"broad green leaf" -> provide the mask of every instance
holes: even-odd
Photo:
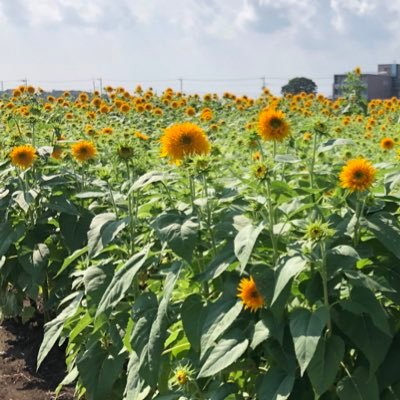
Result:
[[[100,341],[95,341],[84,353],[77,361],[77,365],[80,377],[84,386],[87,390],[87,394],[88,400],[108,400],[111,398],[113,386],[122,371],[125,360],[126,354],[113,346],[110,346],[107,350],[103,348]]]
[[[142,394],[145,387],[145,384],[139,373],[140,367],[140,361],[135,352],[132,352],[130,356],[129,361],[127,368],[127,382],[125,390],[125,394],[124,399],[128,400],[135,399],[140,399]]]
[[[291,164],[300,162],[301,160],[297,157],[291,154],[278,154],[275,156],[275,160],[276,162],[287,163],[291,163]]]
[[[60,195],[62,196],[54,196],[50,198],[47,207],[52,210],[62,213],[73,215],[79,215],[79,212],[75,205],[64,195]]]
[[[307,264],[306,260],[298,256],[296,256],[283,258],[279,263],[278,268],[276,271],[276,282],[273,299],[272,298],[271,305],[277,300],[280,294],[292,278],[299,274],[305,268]]]
[[[264,222],[261,222],[256,228],[252,225],[248,225],[241,229],[237,234],[234,241],[234,251],[236,256],[240,263],[241,267],[241,272],[242,274],[249,260],[255,244],[259,235],[265,227]]]
[[[200,274],[197,278],[203,281],[208,281],[216,278],[222,274],[228,267],[234,263],[237,259],[234,252],[232,242],[228,242],[228,244],[219,252],[217,254],[212,260],[207,267],[204,273]]]
[[[83,292],[77,292],[70,304],[54,319],[46,324],[45,323],[44,330],[44,337],[39,350],[37,358],[37,370],[43,361],[58,339],[62,331],[65,321],[70,317],[75,314],[83,297]]]
[[[69,215],[64,213],[60,214],[59,218],[60,232],[64,241],[65,245],[71,253],[85,246],[86,246],[88,239],[87,235],[93,216],[89,212],[85,212],[78,216],[76,215]]]
[[[379,386],[381,390],[397,383],[400,383],[400,370],[398,367],[400,364],[400,333],[399,331],[395,337],[394,337],[386,357],[383,362],[379,368],[377,373]]]
[[[319,342],[313,357],[310,362],[307,371],[310,380],[316,393],[320,396],[328,390],[334,382],[341,362],[344,356],[345,346],[343,340],[337,336],[333,336],[326,338],[322,338]]]
[[[233,363],[242,356],[248,347],[249,341],[243,335],[242,331],[238,329],[234,329],[220,339],[210,353],[202,366],[198,375],[198,378],[202,378],[212,376],[216,374]]]
[[[365,368],[359,367],[352,373],[350,377],[348,376],[345,377],[338,383],[336,391],[338,396],[340,400],[380,400],[379,391],[377,383],[375,377],[369,377],[368,372]]]
[[[129,191],[129,194],[133,191],[140,189],[152,183],[154,183],[162,181],[165,179],[165,174],[161,172],[153,171],[146,173],[137,179],[132,186]]]
[[[181,317],[185,333],[194,351],[199,352],[200,350],[200,345],[201,331],[204,321],[204,316],[203,305],[202,300],[200,295],[196,294],[192,294],[186,298],[182,305],[181,312]]]
[[[181,263],[176,263],[175,268],[167,275],[164,286],[163,295],[158,308],[157,315],[152,325],[148,341],[147,354],[147,366],[149,373],[149,377],[153,385],[156,385],[158,379],[158,375],[160,367],[160,361],[165,341],[167,337],[168,322],[167,311],[173,290],[179,277],[182,265]]]
[[[194,216],[190,216],[178,211],[170,211],[162,214],[154,221],[153,226],[160,240],[167,243],[172,250],[179,256],[188,261],[191,261],[193,251],[196,245],[196,240],[199,228],[198,218]]]
[[[326,263],[329,277],[330,279],[343,270],[354,269],[355,266],[360,257],[356,250],[352,247],[347,245],[339,245],[334,247],[327,251]]]
[[[105,291],[99,303],[98,308],[96,313],[96,317],[103,313],[109,313],[123,298],[126,293],[132,285],[132,282],[136,274],[145,263],[150,246],[146,246],[143,250],[131,257],[115,274],[111,282]]]
[[[235,320],[240,313],[243,307],[242,302],[237,299],[228,299],[224,296],[223,296],[214,303],[209,304],[204,311],[205,317],[202,329],[200,352],[201,350],[200,358],[203,359],[207,352],[213,345],[218,338],[235,322]]]
[[[258,398],[264,400],[284,400],[288,399],[290,395],[294,385],[295,377],[294,373],[289,373],[286,371],[276,367],[271,367],[267,372],[261,379],[259,386],[257,390]]]
[[[336,323],[342,332],[349,338],[356,348],[362,352],[369,362],[370,366],[370,374],[374,374],[377,369],[385,358],[391,343],[391,338],[376,327],[369,316],[365,315],[357,315],[344,310],[333,313],[332,314]]]
[[[367,288],[363,287],[359,287],[355,286],[351,291],[350,297],[350,301],[343,301],[341,304],[343,308],[358,315],[367,314],[370,316],[375,326],[383,332],[389,336],[393,336],[392,335],[388,320],[388,316],[383,307],[380,303],[376,298],[374,293]]]
[[[84,248],[78,249],[72,254],[64,260],[64,261],[60,269],[57,273],[55,277],[57,278],[59,276],[75,261],[88,251],[88,247],[86,245]]]
[[[254,327],[254,331],[250,345],[250,347],[254,350],[257,346],[263,342],[269,337],[270,337],[270,332],[267,326],[263,320],[259,320],[255,325]]]
[[[88,233],[88,248],[90,257],[94,257],[98,255],[103,249],[106,246],[117,236],[117,234],[127,226],[128,220],[127,218],[120,220],[116,220],[115,214],[111,213],[104,213],[95,216],[92,221]]]
[[[5,221],[7,222],[0,223],[0,258],[7,253],[10,246],[18,240],[19,240],[23,233],[24,229],[23,224],[18,225],[14,228],[9,221]]]
[[[324,152],[331,151],[334,147],[338,146],[349,145],[354,145],[354,141],[350,139],[344,139],[340,138],[338,139],[330,139],[319,146],[318,150],[319,154],[320,152]]]
[[[289,319],[290,321],[290,329],[292,336],[295,349],[295,353],[300,367],[300,372],[302,376],[314,355],[323,330],[329,318],[329,312],[325,307],[321,307],[317,311],[313,312],[303,308],[296,309],[290,313]]]
[[[400,229],[399,224],[396,218],[390,214],[385,212],[380,213],[376,213],[363,220],[364,225],[372,232],[373,232],[379,241],[390,251],[395,254],[397,258],[400,258]]]

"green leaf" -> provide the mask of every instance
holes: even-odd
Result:
[[[153,171],[146,173],[137,179],[134,183],[130,189],[128,194],[129,194],[133,191],[140,189],[152,183],[154,183],[162,181],[165,179],[165,174],[161,172]]]
[[[212,350],[202,366],[198,375],[198,378],[210,377],[216,374],[233,363],[242,356],[248,347],[249,341],[243,335],[242,331],[239,329],[234,329],[220,339]]]
[[[64,261],[60,269],[57,273],[55,277],[57,278],[59,276],[75,261],[84,254],[88,251],[88,247],[86,245],[84,248],[78,249],[72,254],[64,260]]]
[[[117,236],[117,234],[127,226],[128,221],[127,217],[121,220],[116,220],[115,214],[111,213],[103,213],[95,216],[92,221],[88,233],[88,248],[90,257],[94,257],[98,255],[103,249],[106,246]]]
[[[341,302],[343,308],[358,315],[367,314],[370,316],[375,326],[383,332],[389,336],[393,336],[392,335],[388,320],[388,316],[383,307],[380,303],[376,298],[374,293],[367,288],[363,287],[357,287],[357,286],[352,289],[350,296],[350,300]]]
[[[248,225],[241,229],[240,229],[235,238],[234,243],[234,251],[236,256],[240,263],[241,267],[241,272],[242,274],[249,260],[255,244],[260,233],[261,233],[265,226],[264,222],[261,222],[256,228],[252,225]]]
[[[288,399],[290,395],[294,385],[295,379],[295,375],[279,368],[272,366],[268,371],[261,379],[261,381],[257,391],[258,397],[261,400],[284,400]]]
[[[307,372],[311,382],[316,393],[320,396],[328,390],[334,382],[341,362],[344,356],[345,346],[343,340],[337,336],[333,336],[326,338],[321,338],[316,349],[315,353],[308,366]]]
[[[160,215],[152,224],[160,240],[167,243],[174,252],[179,256],[188,261],[191,261],[192,255],[196,244],[196,240],[199,228],[198,218],[194,216],[188,216],[181,212],[174,210]]]
[[[88,310],[92,316],[96,313],[99,303],[106,289],[110,283],[112,278],[113,268],[113,264],[107,264],[103,265],[92,266],[85,270],[83,280],[84,280],[85,290],[87,305]]]
[[[360,257],[356,250],[352,247],[347,245],[339,245],[328,250],[327,253],[326,262],[328,273],[328,277],[331,278],[343,270],[354,269],[355,266]]]
[[[197,276],[197,279],[204,281],[208,281],[214,279],[218,277],[231,265],[237,260],[236,255],[235,255],[232,242],[228,242],[226,246],[219,252],[217,254],[214,259],[210,262],[205,271],[205,272]]]
[[[359,367],[353,372],[351,376],[347,376],[340,381],[337,386],[337,394],[340,400],[380,400],[378,386],[375,377],[369,378],[367,370],[363,367]]]
[[[116,348],[112,346],[105,350],[99,341],[95,341],[84,353],[77,361],[78,371],[84,387],[86,388],[88,400],[109,400],[111,397],[113,386],[122,371],[126,355],[124,352],[119,352]]]
[[[291,163],[291,164],[300,162],[301,160],[297,157],[291,154],[277,154],[275,157],[275,161],[278,162],[287,163]]]
[[[201,331],[204,321],[204,316],[203,305],[202,300],[200,295],[196,294],[192,294],[186,298],[182,305],[181,312],[181,317],[183,325],[184,330],[187,338],[191,345],[194,351],[199,352],[200,350],[200,345]]]
[[[50,198],[47,207],[52,210],[62,213],[73,215],[79,215],[79,212],[75,205],[66,197],[66,196],[63,195],[59,196],[54,196]]]
[[[258,345],[265,341],[269,336],[270,338],[270,332],[267,325],[266,325],[265,321],[261,320],[259,320],[255,325],[254,327],[254,331],[250,345],[251,349],[255,349]]]
[[[164,286],[163,295],[158,308],[157,315],[152,325],[148,341],[147,354],[147,361],[146,366],[149,372],[150,383],[155,386],[158,380],[158,375],[160,367],[160,360],[167,334],[168,322],[167,311],[173,290],[179,277],[182,265],[181,263],[176,263],[173,270],[167,275]]]
[[[290,313],[289,319],[290,321],[290,329],[293,339],[295,349],[295,353],[300,366],[300,372],[302,376],[314,355],[323,330],[329,318],[329,312],[325,307],[321,307],[317,311],[312,312],[307,309],[301,308],[296,309]]]
[[[374,374],[379,366],[385,358],[391,343],[391,338],[382,332],[380,329],[376,328],[370,317],[366,315],[357,315],[344,310],[332,313],[333,316],[336,323],[342,332],[349,338],[356,348],[362,352],[369,362],[370,366],[370,374]]]
[[[400,370],[398,366],[400,365],[400,331],[394,338],[390,347],[388,351],[385,359],[381,365],[377,373],[378,377],[379,386],[381,390],[397,383],[400,383]]]
[[[209,349],[213,346],[215,342],[235,321],[235,320],[240,313],[243,307],[242,302],[237,299],[229,299],[224,296],[222,296],[219,300],[214,303],[210,303],[204,311],[205,317],[201,337],[201,345],[200,347],[201,351],[200,358],[203,359]]]
[[[125,395],[124,399],[128,400],[133,399],[140,399],[140,396],[143,392],[145,385],[144,381],[141,378],[139,373],[140,367],[140,361],[135,352],[133,352],[130,356],[128,365],[127,370],[127,382],[125,390]]]
[[[73,299],[69,305],[53,320],[44,325],[44,337],[39,350],[37,358],[37,370],[43,361],[58,339],[62,331],[65,321],[70,317],[75,314],[83,297],[83,292],[78,292]]]
[[[381,213],[376,213],[371,216],[362,220],[364,225],[371,231],[382,244],[398,258],[400,258],[400,228],[398,222],[395,217],[388,213],[383,212]]]
[[[7,222],[0,223],[0,258],[7,253],[8,250],[11,245],[21,238],[22,234],[23,234],[24,228],[22,224],[18,225],[14,229],[9,221],[5,221]]]
[[[132,281],[137,273],[144,264],[146,260],[150,245],[148,245],[141,251],[130,258],[115,274],[111,282],[105,291],[99,303],[96,314],[96,318],[103,313],[109,313],[123,298],[126,293],[132,285]]]
[[[354,145],[354,141],[350,139],[344,139],[340,138],[338,139],[330,139],[319,146],[321,147],[318,148],[318,152],[324,152],[331,151],[334,147],[338,146],[349,145]]]
[[[286,257],[280,260],[280,262],[276,271],[276,281],[273,299],[272,298],[271,305],[277,300],[280,294],[292,278],[299,274],[307,265],[307,261],[299,256],[295,256],[291,257]]]

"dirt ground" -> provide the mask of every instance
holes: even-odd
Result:
[[[54,391],[58,384],[63,378],[65,374],[65,370],[64,355],[63,351],[57,348],[53,349],[43,363],[39,371],[36,374],[36,359],[42,338],[42,334],[43,328],[37,323],[31,323],[23,325],[13,320],[5,320],[0,326],[0,400],[51,400],[55,399]],[[68,388],[58,395],[58,400],[74,400],[73,388]]]

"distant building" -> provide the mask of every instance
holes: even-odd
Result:
[[[387,99],[393,97],[400,98],[400,64],[378,64],[378,73],[364,73],[359,76],[366,86],[365,95],[368,100],[375,99]],[[341,88],[346,77],[346,74],[334,74],[333,97],[335,99],[341,96]]]

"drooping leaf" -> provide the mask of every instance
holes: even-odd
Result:
[[[160,240],[167,243],[170,248],[179,256],[188,261],[191,261],[193,251],[196,245],[196,239],[199,228],[198,218],[194,216],[188,216],[182,212],[176,211],[170,211],[162,214],[154,221],[153,226]]]
[[[240,357],[241,357],[248,347],[249,341],[244,336],[240,329],[234,329],[222,337],[213,348],[202,366],[198,375],[198,378],[202,378],[212,376],[216,374],[236,361]]]
[[[258,238],[265,226],[264,222],[261,222],[256,228],[252,225],[246,225],[244,228],[240,229],[235,238],[234,243],[234,251],[236,256],[240,263],[241,267],[241,272],[242,274],[249,260],[255,244]]]
[[[320,307],[317,311],[313,312],[303,308],[296,309],[290,313],[289,320],[290,318],[290,330],[292,335],[297,359],[300,366],[300,372],[302,376],[314,355],[323,330],[329,318],[329,311],[324,307]]]
[[[129,289],[136,274],[145,263],[150,246],[146,246],[142,251],[132,256],[115,274],[111,282],[105,291],[99,303],[98,308],[96,313],[96,317],[103,313],[109,313],[123,298],[125,294]]]
[[[359,367],[349,376],[344,377],[337,385],[337,394],[340,400],[380,400],[378,386],[375,377],[368,377],[368,371],[363,367]]]
[[[106,246],[116,237],[118,233],[126,227],[128,223],[128,219],[126,218],[120,220],[116,220],[115,214],[111,213],[104,213],[95,216],[92,221],[88,233],[88,249],[90,257],[94,257],[98,255],[103,249]]]
[[[344,356],[345,346],[343,340],[337,336],[333,336],[326,338],[322,338],[319,342],[313,357],[310,362],[307,371],[309,377],[315,391],[320,396],[328,390],[334,382],[341,362]]]
[[[290,395],[292,391],[295,381],[295,377],[294,373],[290,373],[277,367],[271,367],[265,375],[261,379],[259,386],[257,390],[258,398],[265,400],[286,400]]]

